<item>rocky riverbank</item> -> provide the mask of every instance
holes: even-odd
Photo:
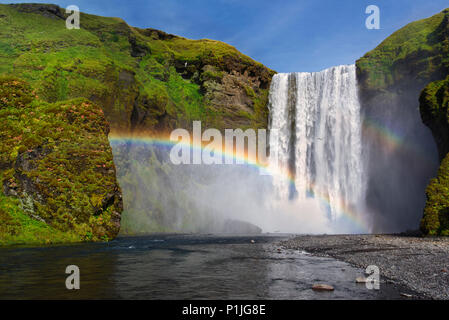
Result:
[[[281,247],[285,249],[302,250],[318,256],[330,256],[358,267],[365,268],[370,265],[375,265],[380,268],[381,276],[399,285],[405,286],[426,298],[437,299],[449,299],[449,238],[431,238],[409,237],[393,235],[324,235],[316,236],[304,235],[280,242]]]

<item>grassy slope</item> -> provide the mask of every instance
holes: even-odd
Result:
[[[19,200],[0,194],[0,245],[27,244],[44,244],[57,243],[78,242],[83,239],[77,234],[73,232],[64,232],[52,227],[45,223],[32,218],[23,212]]]
[[[219,72],[228,66],[228,61],[237,61],[241,65],[266,71],[265,67],[237,51],[234,47],[218,41],[208,40],[190,40],[179,37],[169,37],[162,39],[156,34],[148,31],[130,27],[122,19],[80,14],[81,30],[69,30],[65,28],[65,21],[58,18],[49,18],[37,13],[19,12],[15,7],[0,5],[0,72],[11,73],[28,81],[37,89],[40,96],[50,102],[80,97],[92,99],[102,105],[113,129],[128,130],[131,126],[130,121],[132,110],[136,100],[139,107],[150,114],[143,125],[147,128],[151,128],[158,124],[161,116],[166,115],[178,125],[191,123],[192,119],[213,122],[218,125],[222,124],[220,116],[226,117],[226,112],[222,110],[212,110],[203,98],[199,79],[184,79],[175,67],[187,62],[190,73],[201,72],[200,68],[207,63],[213,64]],[[255,113],[246,115],[255,124],[261,125],[264,121],[263,110],[258,110],[266,106],[258,100],[266,100],[268,91],[267,87],[253,97],[257,109]],[[134,76],[128,84],[121,77],[124,71],[128,71]]]
[[[449,42],[447,38],[447,21],[449,14],[449,9],[446,10],[429,18],[413,22],[394,33],[373,50],[369,52],[357,61],[358,73],[363,88],[372,91],[384,90],[397,84],[411,75],[419,81],[421,78],[424,82],[436,74],[440,74],[442,70],[449,70]]]

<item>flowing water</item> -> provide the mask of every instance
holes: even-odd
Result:
[[[320,72],[280,74],[275,75],[272,81],[269,107],[270,111],[269,132],[276,130],[277,134],[270,134],[270,166],[277,167],[280,174],[274,176],[275,191],[280,201],[299,201],[299,211],[301,202],[307,199],[325,200],[327,206],[323,207],[330,221],[336,221],[344,214],[351,214],[352,218],[361,219],[365,201],[366,181],[361,141],[362,133],[360,104],[357,93],[355,65],[333,67]]]
[[[259,236],[165,235],[121,238],[108,243],[98,243],[32,248],[0,248],[0,299],[203,299],[400,299],[400,289],[382,281],[379,290],[368,290],[364,284],[355,284],[355,277],[363,275],[363,271],[331,258],[315,257],[303,252],[282,250],[280,253],[275,242],[285,237],[265,235]],[[66,275],[65,270],[68,265],[77,265],[80,270],[80,290],[66,290],[65,285]],[[323,283],[335,286],[335,292],[315,292],[311,288],[314,283]]]
[[[136,233],[156,232],[164,229],[178,232],[211,233],[226,232],[222,226],[228,220],[249,222],[267,232],[300,233],[365,233],[370,231],[364,215],[365,209],[366,178],[361,143],[361,116],[354,65],[334,67],[317,73],[275,74],[270,90],[269,105],[269,143],[271,176],[264,176],[250,166],[234,165],[173,165],[169,159],[170,148],[137,140],[111,142],[117,169],[119,182],[123,191],[125,212],[122,222],[123,232]]]

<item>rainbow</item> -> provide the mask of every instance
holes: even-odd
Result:
[[[206,147],[202,146],[196,146],[192,143],[187,143],[179,141],[173,141],[167,137],[146,135],[128,135],[116,134],[110,133],[109,138],[111,146],[117,146],[125,144],[141,145],[146,146],[150,145],[166,147],[172,147],[179,144],[189,148],[192,150],[199,150],[203,151]],[[319,202],[327,208],[331,208],[341,214],[339,215],[358,229],[362,233],[368,233],[370,228],[361,220],[359,214],[347,206],[343,200],[338,201],[338,207],[332,206],[329,196],[326,194],[320,193],[314,185],[309,185],[307,195],[321,201]],[[258,162],[257,159],[253,159],[245,155],[214,150],[215,154],[219,155],[224,159],[232,159],[233,163],[240,163],[248,167],[253,168],[269,175],[281,175],[291,186],[295,186],[295,179],[293,174],[287,170],[274,169],[267,164]]]
[[[429,153],[424,151],[417,146],[412,144],[408,142],[401,136],[391,129],[375,120],[369,118],[365,118],[363,122],[363,133],[366,139],[380,143],[385,151],[392,153],[394,151],[403,149],[414,153],[415,156],[422,161],[434,161]]]
[[[373,140],[379,140],[386,149],[389,150],[397,149],[405,145],[404,139],[392,130],[386,127],[371,119],[366,118],[363,122],[363,130],[365,134],[369,138]]]

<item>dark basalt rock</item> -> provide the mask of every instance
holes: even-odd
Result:
[[[218,231],[219,233],[238,234],[258,234],[262,233],[262,229],[255,225],[245,221],[227,219],[224,223],[222,229]]]
[[[34,13],[40,14],[46,17],[56,19],[66,19],[65,12],[66,11],[56,5],[50,4],[43,4],[27,3],[24,3],[20,4],[11,4],[11,6],[17,8],[19,12]]]
[[[169,34],[163,31],[151,28],[142,29],[140,28],[134,28],[138,31],[143,35],[151,38],[155,40],[170,40],[174,38],[179,38],[178,36],[171,34]]]

